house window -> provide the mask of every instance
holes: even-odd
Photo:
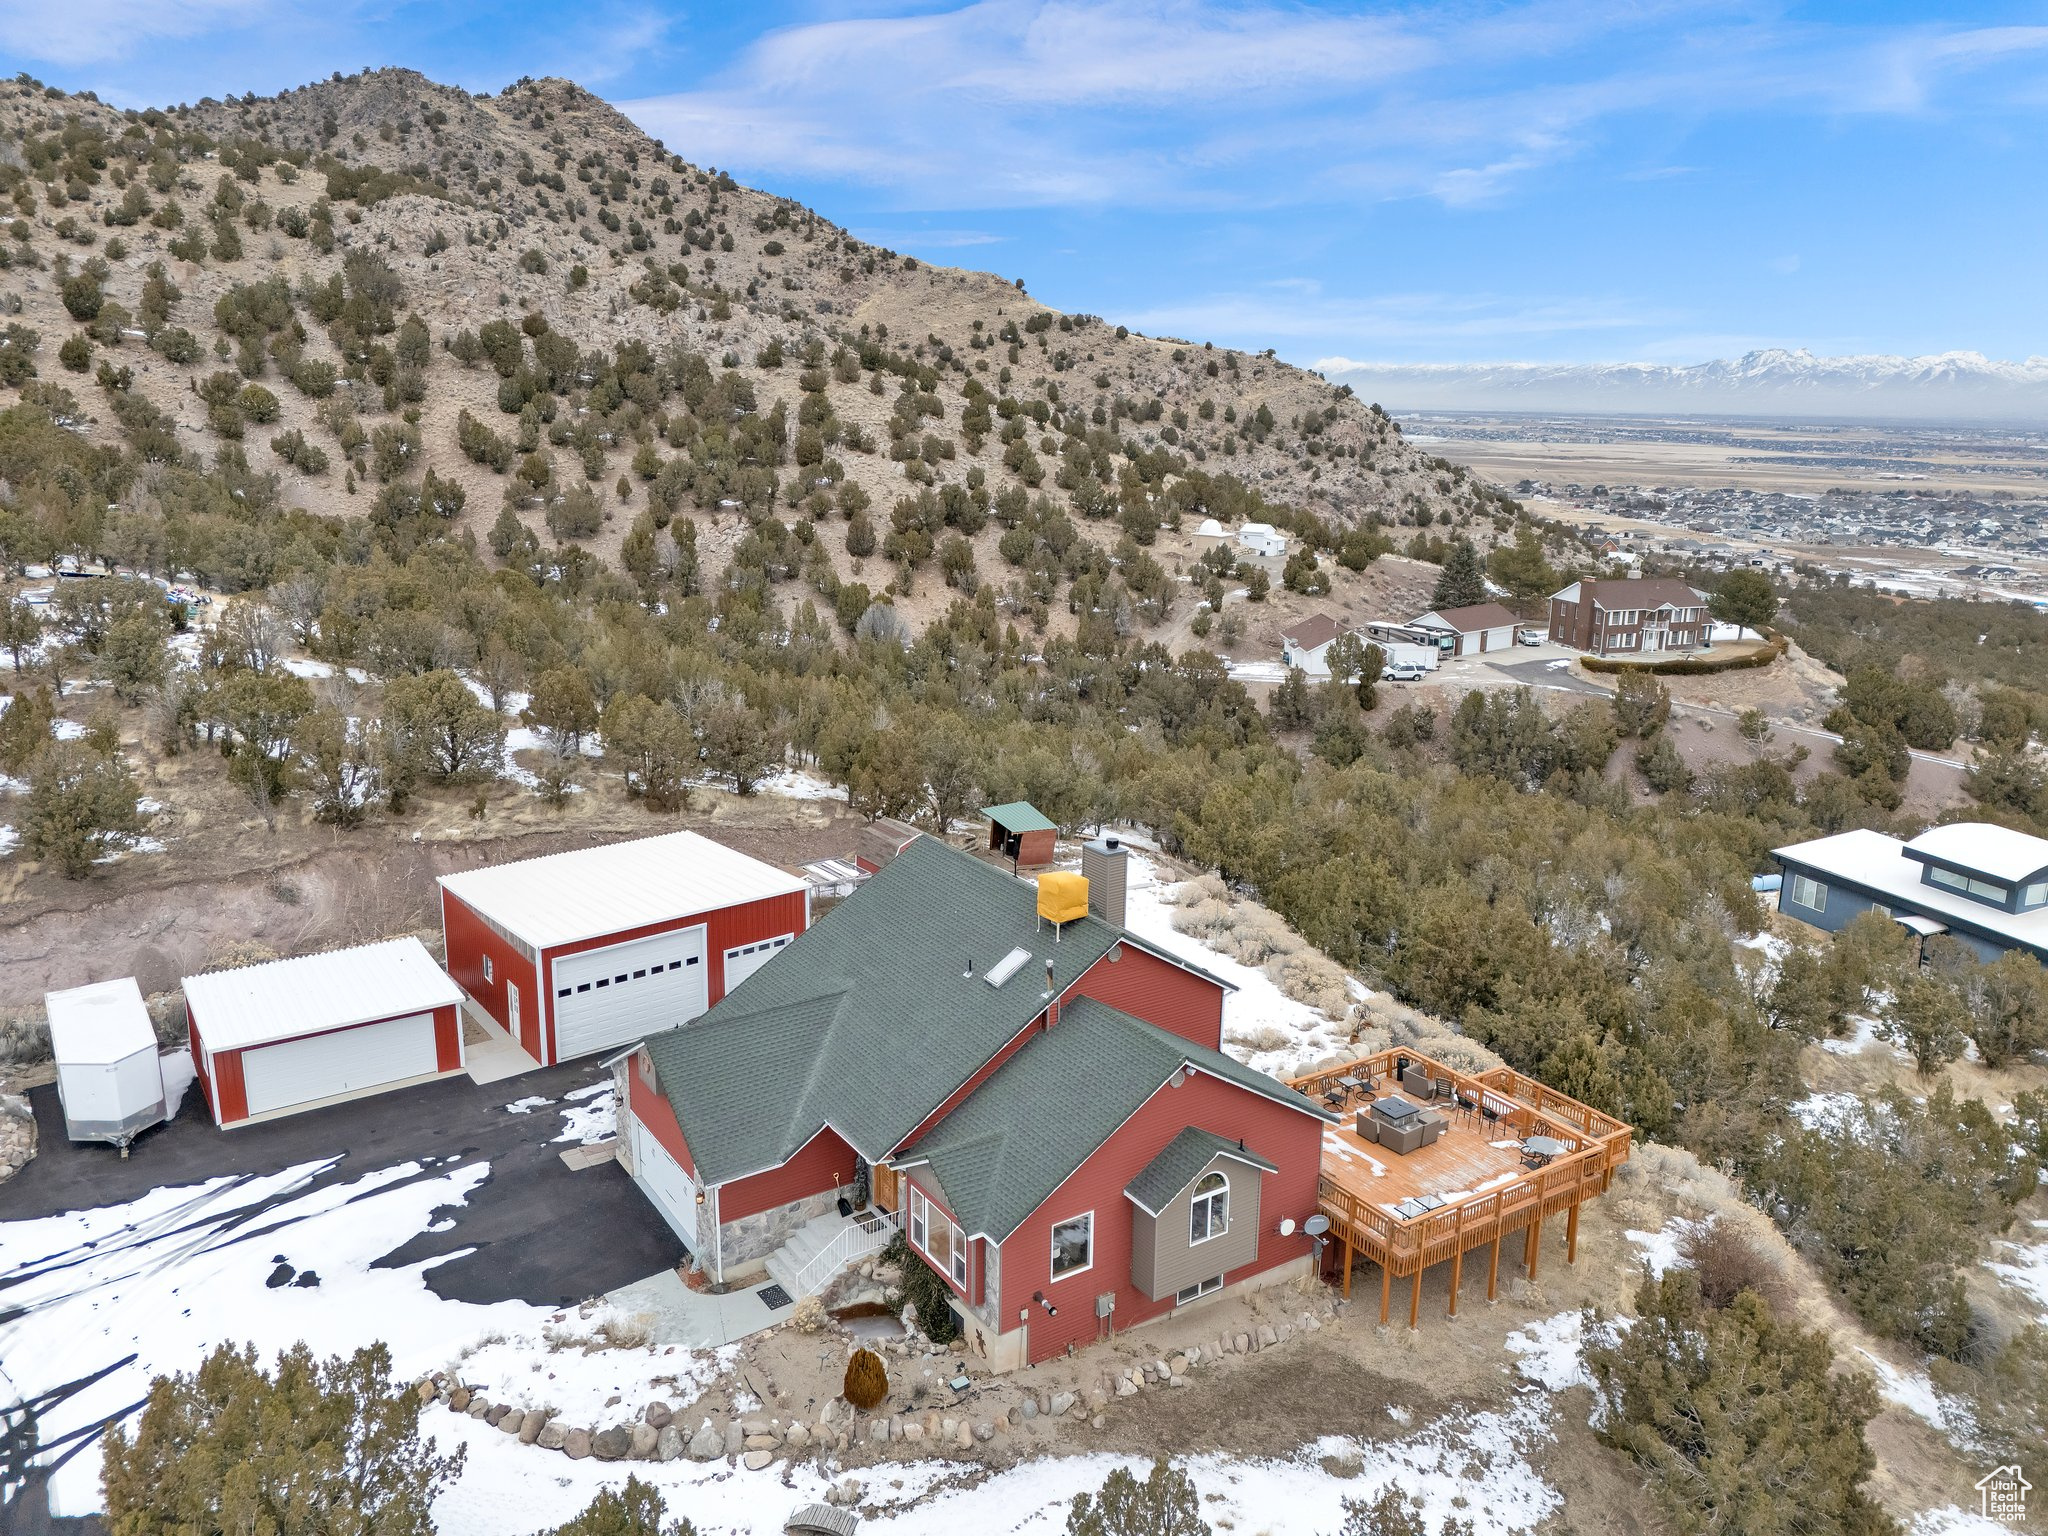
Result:
[[[2010,894],[2008,887],[1972,877],[1938,866],[1929,865],[1928,872],[1932,882],[1966,894],[1974,898],[2002,905],[2008,901]]]
[[[1176,1292],[1175,1301],[1176,1306],[1186,1304],[1219,1291],[1223,1284],[1223,1276],[1219,1274],[1190,1286],[1183,1288]]]
[[[1791,883],[1791,899],[1794,904],[1816,912],[1825,912],[1828,889],[1825,885],[1804,874],[1794,874]]]
[[[1196,1186],[1190,1212],[1190,1244],[1197,1244],[1225,1234],[1228,1224],[1228,1180],[1219,1170],[1205,1175]]]
[[[2031,908],[2048,903],[2048,881],[2030,883],[2023,888],[2020,904],[2021,908]]]
[[[482,975],[485,983],[490,985],[494,980],[494,974],[492,957],[487,953],[482,956]]]
[[[964,1290],[968,1280],[968,1255],[966,1238],[958,1225],[913,1185],[908,1200],[912,1241],[938,1269]]]
[[[1092,1229],[1093,1213],[1089,1212],[1058,1223],[1052,1229],[1051,1273],[1054,1279],[1080,1273],[1092,1267]]]

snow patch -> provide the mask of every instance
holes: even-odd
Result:
[[[1873,1372],[1880,1395],[1886,1401],[1907,1409],[1938,1429],[1948,1432],[1952,1427],[1948,1412],[1930,1377],[1923,1372],[1910,1372],[1893,1366],[1867,1349],[1860,1349]]]
[[[1587,1341],[1585,1312],[1567,1311],[1527,1325],[1507,1335],[1504,1345],[1516,1358],[1515,1369],[1527,1379],[1551,1392],[1561,1392],[1575,1386],[1594,1387],[1593,1379],[1583,1361],[1583,1348]]]
[[[195,1080],[195,1066],[189,1050],[180,1049],[162,1054],[160,1060],[160,1072],[163,1089],[166,1122],[177,1116],[185,1094]]]
[[[1994,1250],[2008,1256],[2004,1259],[1985,1260],[1983,1265],[2007,1284],[2027,1294],[2044,1308],[2039,1320],[2048,1325],[2048,1242],[2026,1245],[2000,1241]]]
[[[1682,1218],[1674,1218],[1656,1232],[1632,1230],[1625,1231],[1625,1237],[1642,1251],[1643,1260],[1653,1276],[1661,1278],[1667,1270],[1680,1262],[1680,1243],[1695,1225]]]
[[[588,1145],[610,1139],[617,1134],[616,1100],[612,1082],[606,1081],[572,1091],[564,1096],[565,1101],[588,1101],[583,1103],[572,1103],[561,1111],[564,1129],[552,1140],[557,1143],[571,1142]]]
[[[1848,1092],[1813,1093],[1790,1104],[1787,1111],[1809,1130],[1846,1129],[1862,1134],[1868,1129],[1861,1102],[1857,1095]]]

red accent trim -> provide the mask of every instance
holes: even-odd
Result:
[[[215,1053],[215,1070],[218,1081],[217,1124],[225,1125],[249,1118],[242,1057],[246,1052],[361,1029],[396,1019],[412,1017],[412,1011],[272,1040],[249,1046],[221,1049]],[[454,1004],[430,1010],[436,1042],[437,1072],[458,1070],[462,1064],[459,1011]]]
[[[517,985],[521,1007],[519,1044],[537,1062],[544,1063],[542,991],[533,964],[486,924],[468,905],[443,888],[441,894],[447,971],[478,1007],[510,1033],[511,1026],[506,986],[509,981]],[[492,966],[492,978],[486,982],[483,972],[484,957],[489,955]]]
[[[1219,984],[1127,942],[1121,942],[1079,976],[1062,997],[1087,996],[1210,1049],[1221,1049],[1225,989]]]
[[[188,1003],[186,1009],[188,1028],[188,1048],[193,1060],[196,1077],[204,1094],[208,1109],[219,1125],[219,1110],[212,1078],[206,1067],[204,1044]]]
[[[248,1112],[241,1052],[232,1050],[217,1053],[215,1057],[216,1084],[218,1097],[216,1115],[217,1123],[224,1126],[247,1119]]]
[[[463,1047],[459,1006],[447,1005],[434,1010],[434,1016],[438,1071],[446,1072],[458,1071],[463,1065]]]

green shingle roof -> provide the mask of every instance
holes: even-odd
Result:
[[[1028,1041],[962,1103],[898,1160],[902,1165],[928,1163],[964,1231],[1002,1241],[1046,1201],[1174,1073],[1187,1063],[1318,1118],[1330,1118],[1325,1110],[1289,1087],[1226,1056],[1089,998],[1064,1003],[1057,1023]],[[1236,1142],[1214,1138],[1236,1155]]]
[[[1183,1129],[1127,1187],[1124,1192],[1150,1214],[1156,1215],[1178,1196],[1218,1155],[1225,1155],[1272,1173],[1279,1171],[1276,1164],[1232,1140],[1193,1126]]]
[[[778,1165],[829,1124],[871,1162],[884,1158],[1043,1009],[1047,959],[1053,963],[1053,985],[1062,990],[1115,945],[1121,933],[1092,915],[1053,930],[1038,924],[1035,886],[931,838],[920,838],[697,1021],[647,1039],[658,1081],[674,1108],[703,1184],[712,1185]],[[1030,955],[999,988],[983,978],[1014,947]]]
[[[997,806],[983,808],[980,814],[1012,832],[1057,831],[1058,826],[1027,802],[1014,802]]]

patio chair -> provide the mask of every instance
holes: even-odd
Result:
[[[1447,1122],[1443,1117],[1435,1115],[1425,1117],[1423,1127],[1423,1145],[1432,1144],[1441,1137],[1447,1127]]]
[[[1341,1087],[1333,1084],[1322,1089],[1320,1096],[1327,1107],[1333,1110],[1341,1110],[1344,1106],[1346,1098],[1346,1091]]]
[[[1402,1156],[1412,1152],[1422,1143],[1424,1132],[1423,1126],[1412,1122],[1404,1126],[1382,1125],[1380,1129],[1380,1144]]]
[[[1356,1113],[1355,1125],[1358,1136],[1366,1142],[1378,1144],[1380,1140],[1380,1132],[1377,1118],[1368,1110],[1362,1110]]]

